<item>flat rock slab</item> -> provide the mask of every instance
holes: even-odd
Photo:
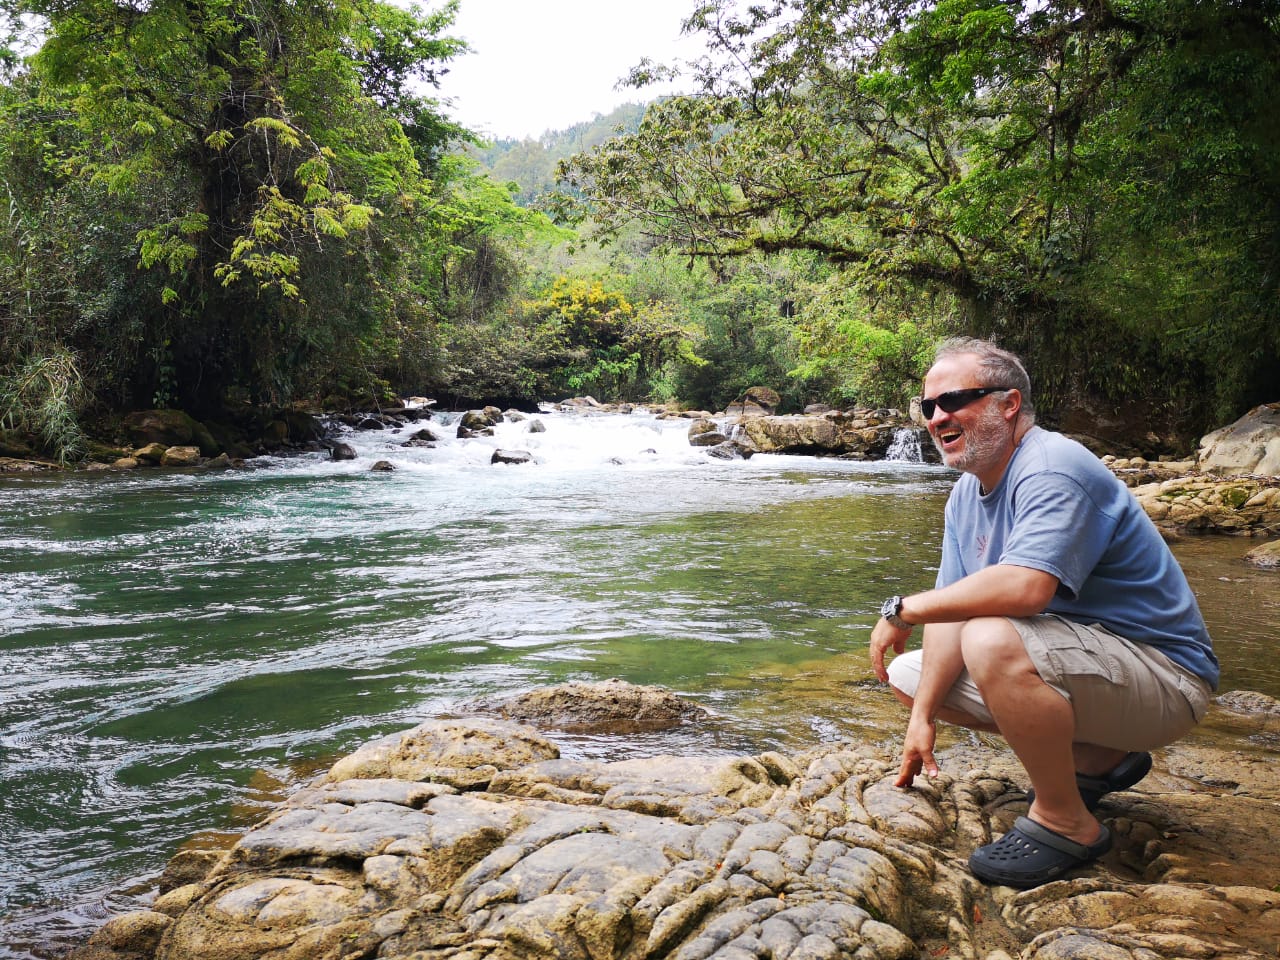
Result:
[[[552,740],[513,721],[474,717],[430,722],[357,751],[245,834],[202,880],[162,894],[152,910],[111,920],[78,955],[80,960],[133,957],[167,960],[312,960],[332,958],[617,960],[666,957],[682,960],[805,960],[848,957],[869,960],[948,956],[993,960],[1085,957],[1126,959],[1275,957],[1280,937],[1280,801],[1276,774],[1264,748],[1232,755],[1211,748],[1175,747],[1159,753],[1156,770],[1136,790],[1107,796],[1099,810],[1118,841],[1101,862],[1060,881],[1026,892],[984,886],[967,872],[967,856],[1026,811],[1022,772],[1007,750],[967,743],[942,753],[944,774],[907,791],[893,787],[897,758],[869,745],[829,744],[796,756],[660,757],[613,762],[561,759]]]

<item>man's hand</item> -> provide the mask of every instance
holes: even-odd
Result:
[[[894,785],[903,788],[911,786],[915,777],[923,771],[930,778],[936,777],[940,771],[932,753],[936,742],[936,725],[934,721],[918,717],[913,709],[904,741],[901,767]]]
[[[911,633],[911,629],[901,630],[895,627],[882,618],[877,623],[873,630],[870,640],[870,658],[876,676],[883,682],[887,682],[888,676],[884,661],[887,650],[891,647],[897,655],[904,651],[906,641]]]

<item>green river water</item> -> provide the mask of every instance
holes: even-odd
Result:
[[[900,735],[902,716],[867,668],[866,641],[883,597],[929,586],[935,573],[943,504],[955,474],[920,462],[862,464],[788,456],[721,463],[688,446],[684,424],[633,417],[547,415],[545,435],[506,423],[496,438],[409,449],[391,432],[351,436],[362,458],[338,464],[320,455],[258,460],[236,472],[145,472],[0,479],[0,958],[52,957],[113,913],[146,903],[159,870],[185,840],[204,830],[240,830],[325,763],[370,739],[445,713],[472,698],[574,679],[619,679],[668,687],[713,711],[710,723],[621,738],[556,735],[565,755],[608,758],[641,754],[795,749],[848,736],[890,742]],[[1253,689],[1280,697],[1280,664],[1272,654],[1280,616],[1276,576],[1245,567],[1241,540],[1183,540],[1174,547],[1197,591],[1224,665],[1223,689]],[[539,462],[519,467],[489,466],[494,446],[529,449]],[[394,473],[369,472],[375,458],[392,460]]]

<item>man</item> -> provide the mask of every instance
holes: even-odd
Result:
[[[963,471],[946,506],[943,553],[935,589],[886,601],[869,643],[874,671],[910,709],[897,786],[908,787],[920,772],[936,777],[935,722],[940,720],[1003,735],[1031,779],[1030,808],[1006,836],[973,852],[969,867],[979,879],[1028,889],[1102,856],[1112,845],[1109,830],[1091,813],[1106,792],[1133,787],[1151,768],[1150,750],[1177,740],[1203,718],[1219,667],[1193,593],[1169,549],[1126,487],[1081,444],[1036,426],[1028,376],[1017,357],[984,340],[959,339],[943,342],[925,379],[921,411],[946,465]],[[902,652],[914,626],[924,625],[922,651]],[[899,655],[885,668],[885,656],[890,647]]]

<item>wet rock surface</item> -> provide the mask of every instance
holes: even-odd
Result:
[[[1280,536],[1280,477],[1241,477],[1217,478],[1199,473],[1145,483],[1133,487],[1132,492],[1152,520],[1169,533],[1219,533],[1252,536]]]
[[[895,410],[874,410],[859,408],[846,411],[829,411],[821,414],[780,416],[764,415],[740,417],[737,425],[743,439],[759,452],[770,453],[812,454],[862,460],[884,459],[898,430],[915,427],[903,414]]]
[[[639,686],[614,679],[595,683],[573,682],[551,687],[539,688],[507,697],[481,698],[464,705],[467,713],[486,714],[530,724],[541,730],[563,730],[614,733],[667,729],[687,721],[706,718],[706,710],[663,689],[650,686]]]
[[[1179,745],[1158,754],[1156,770],[1133,791],[1110,795],[1099,810],[1118,840],[1102,861],[1063,880],[1025,893],[982,885],[966,869],[967,854],[1007,828],[1026,809],[1021,769],[1006,749],[968,742],[942,752],[944,774],[909,791],[892,787],[897,762],[881,748],[849,743],[825,745],[794,755],[656,757],[608,762],[562,758],[553,738],[521,723],[492,716],[434,720],[361,748],[250,830],[199,879],[163,892],[150,909],[111,920],[77,956],[226,960],[257,958],[568,958],[574,960],[653,957],[782,960],[825,957],[1111,958],[1274,957],[1280,938],[1280,860],[1280,791],[1267,749],[1230,751]],[[1280,706],[1255,693],[1231,699],[1229,717],[1271,726]]]

